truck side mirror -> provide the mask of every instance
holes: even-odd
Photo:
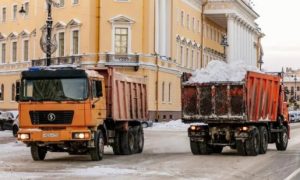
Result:
[[[16,82],[16,94],[15,98],[16,102],[19,102],[20,98],[20,82]]]
[[[103,95],[102,86],[102,82],[100,81],[96,81],[96,93],[97,97],[102,97]]]

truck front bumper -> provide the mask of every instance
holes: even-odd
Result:
[[[92,139],[92,133],[90,130],[86,129],[73,129],[53,130],[44,130],[37,128],[35,129],[20,129],[18,133],[18,140],[24,142],[24,143],[37,142],[55,142],[74,141],[88,141]]]

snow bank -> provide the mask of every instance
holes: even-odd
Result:
[[[167,122],[154,123],[152,127],[151,128],[147,128],[147,129],[158,130],[182,130],[186,131],[189,127],[189,126],[193,124],[184,124],[180,118],[179,120],[175,120]],[[204,124],[202,123],[195,123],[198,124]]]
[[[194,83],[205,83],[210,82],[229,81],[241,81],[244,79],[247,72],[248,71],[261,72],[254,66],[250,66],[241,61],[235,62],[231,64],[225,63],[224,61],[218,60],[214,60],[210,62],[209,62],[208,66],[204,69],[198,70],[192,73],[192,76],[187,83],[187,84]]]

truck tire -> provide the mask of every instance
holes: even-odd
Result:
[[[259,127],[260,141],[260,149],[259,153],[261,154],[265,154],[267,152],[268,146],[268,134],[267,130],[265,126],[261,126]]]
[[[134,152],[134,148],[135,140],[133,130],[131,127],[128,131],[124,131],[120,133],[120,144],[121,154],[124,155],[129,155],[133,153]]]
[[[191,151],[193,154],[194,155],[199,155],[200,153],[200,151],[199,142],[191,141],[190,139],[190,145]]]
[[[36,161],[43,161],[45,159],[47,152],[47,150],[45,148],[37,146],[38,145],[32,145],[31,148],[31,155],[33,160]]]
[[[211,148],[207,143],[206,141],[202,142],[199,142],[199,147],[201,156],[202,155],[207,155],[212,153],[212,149]]]
[[[288,143],[288,138],[287,129],[284,125],[283,127],[283,132],[279,133],[278,132],[278,136],[276,142],[276,147],[278,151],[285,151],[287,149]]]
[[[135,147],[134,149],[136,153],[141,153],[143,152],[144,144],[144,139],[143,126],[141,125],[137,126],[136,126],[134,131],[135,137]]]
[[[253,127],[253,129],[250,134],[250,136],[245,142],[246,152],[248,156],[255,156],[259,154],[260,150],[260,136],[259,131],[257,127]]]
[[[16,137],[17,137],[17,132],[18,134],[19,129],[17,125],[14,125],[12,129],[13,136]]]
[[[0,122],[0,131],[4,131],[4,123],[2,122]],[[1,119],[0,121],[2,121]]]
[[[99,161],[103,159],[104,149],[104,142],[103,135],[101,130],[99,130],[95,132],[94,137],[94,141],[95,147],[90,149],[90,153],[92,161]]]
[[[238,152],[238,154],[243,155],[241,156],[246,156],[247,155],[246,151],[245,144],[242,140],[237,140],[236,143],[236,148]]]
[[[117,129],[115,132],[114,143],[112,147],[113,149],[114,154],[116,155],[120,155],[121,154],[120,143],[120,133]]]
[[[222,153],[223,149],[223,146],[212,146],[211,149],[212,147],[212,152],[215,153]]]

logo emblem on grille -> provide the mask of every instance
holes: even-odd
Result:
[[[53,113],[49,113],[48,116],[48,121],[53,122],[56,118],[55,114]]]

